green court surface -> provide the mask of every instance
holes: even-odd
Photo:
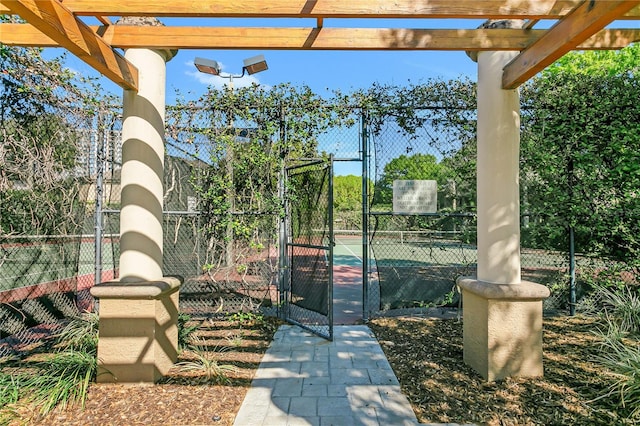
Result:
[[[0,245],[0,291],[9,290],[79,276],[94,274],[95,268],[94,241],[83,237],[81,240],[73,242],[66,241],[62,243],[50,242],[16,243]],[[113,258],[114,251],[110,241],[106,240],[102,246],[102,257],[103,269],[109,269],[113,267]]]
[[[438,265],[455,265],[476,263],[477,255],[475,248],[465,244],[448,241],[424,241],[420,242],[414,241],[400,242],[396,239],[375,239],[370,245],[370,259],[379,264],[389,265],[399,267]],[[362,264],[362,239],[354,236],[336,236],[335,240],[336,244],[334,248],[334,265],[342,265],[353,266]]]

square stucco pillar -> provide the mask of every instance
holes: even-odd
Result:
[[[134,284],[118,282],[108,282],[99,284],[91,289],[91,294],[100,300],[100,311],[98,357],[99,370],[98,371],[97,382],[140,383],[154,383],[167,373],[177,359],[178,351],[178,290],[182,281],[178,278],[166,277],[159,281]]]
[[[496,284],[479,281],[473,277],[459,277],[456,284],[461,288],[464,306],[463,337],[463,353],[464,361],[478,372],[489,382],[515,376],[534,377],[543,375],[542,348],[542,301],[549,296],[548,288],[539,284],[523,281],[517,284]]]

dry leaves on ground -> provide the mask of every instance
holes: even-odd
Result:
[[[509,379],[489,384],[462,361],[462,324],[455,320],[412,318],[383,318],[372,320],[369,325],[376,335],[401,383],[403,391],[409,398],[420,422],[451,422],[496,425],[609,425],[626,423],[611,398],[602,398],[608,391],[610,375],[593,361],[598,347],[598,338],[592,332],[597,326],[596,319],[577,317],[544,318],[544,378]],[[209,320],[201,322],[198,333],[200,344],[209,345],[213,357],[222,365],[234,365],[235,371],[227,373],[228,380],[205,380],[203,375],[174,368],[163,383],[154,386],[142,385],[97,384],[91,386],[85,410],[75,408],[56,411],[36,422],[32,418],[28,424],[55,425],[231,425],[278,323],[270,320],[265,325]],[[182,361],[195,358],[192,351],[184,351],[181,356]]]
[[[256,370],[271,340],[279,322],[273,319],[246,321],[215,321],[211,320],[197,321],[199,327],[195,335],[197,344],[202,349],[207,348],[207,354],[221,366],[234,366],[233,371],[225,371],[224,376],[207,380],[204,374],[192,371],[183,371],[175,366],[159,385],[92,384],[90,388],[85,408],[75,407],[64,410],[57,409],[42,419],[29,418],[28,424],[71,426],[69,425],[128,425],[232,425]],[[180,354],[179,362],[193,360],[197,357],[194,351],[186,350]]]
[[[419,318],[382,318],[373,320],[370,324],[401,383],[402,389],[410,400],[420,423],[440,422],[473,423],[492,425],[601,425],[624,424],[628,422],[616,409],[614,397],[601,397],[608,394],[611,375],[593,361],[598,349],[598,339],[593,332],[597,326],[596,319],[580,317],[551,317],[544,320],[544,378],[511,378],[488,384],[473,370],[463,362],[462,323],[456,320],[442,320]]]

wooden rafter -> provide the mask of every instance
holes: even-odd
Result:
[[[137,90],[138,70],[85,24],[74,16],[63,4],[56,0],[2,0],[3,4],[14,13],[19,15],[44,34],[53,40],[60,46],[65,48],[113,81],[126,89]]]
[[[640,4],[638,0],[632,1],[618,0],[598,1],[590,0],[584,2],[574,9],[571,14],[561,20],[549,30],[539,39],[528,47],[504,68],[503,81],[503,89],[514,89],[567,53],[592,36],[614,20]]]
[[[437,18],[524,19],[556,19],[568,14],[584,0],[523,0],[517,1],[495,0],[316,0],[168,0],[130,0],[122,1],[64,0],[65,6],[78,15],[142,16],[213,17],[291,17],[360,18]],[[640,10],[634,10],[630,16],[639,16]]]
[[[97,15],[96,17],[102,24],[107,25],[112,25],[112,24],[109,18],[105,16]]]
[[[102,35],[103,39],[113,47],[124,48],[191,49],[267,49],[348,50],[522,50],[543,36],[546,30],[497,29],[493,30],[482,29],[472,30],[350,29],[324,28],[318,32],[312,44],[307,43],[317,30],[313,28],[230,28],[208,27],[148,27],[116,26],[102,27],[92,26],[92,30]],[[58,44],[30,24],[7,24],[0,24],[0,41],[6,45],[41,47],[54,47]],[[619,49],[640,40],[640,29],[607,29],[601,31],[576,47],[583,50],[602,49]]]

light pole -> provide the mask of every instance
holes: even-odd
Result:
[[[243,60],[242,74],[221,73],[221,67],[217,61],[198,57],[194,59],[194,64],[199,71],[204,73],[214,75],[223,78],[229,79],[229,86],[232,93],[234,89],[233,82],[233,78],[241,78],[246,74],[251,75],[268,69],[267,63],[263,55],[257,55]],[[235,198],[233,166],[233,148],[231,143],[227,147],[225,156],[227,173],[229,177],[230,184],[227,191],[227,199],[229,206],[229,218],[226,230],[226,248],[225,259],[227,267],[231,267],[234,263],[233,248],[233,232],[232,215],[235,208],[234,204]],[[233,128],[233,116],[230,112],[228,121],[230,130]]]

